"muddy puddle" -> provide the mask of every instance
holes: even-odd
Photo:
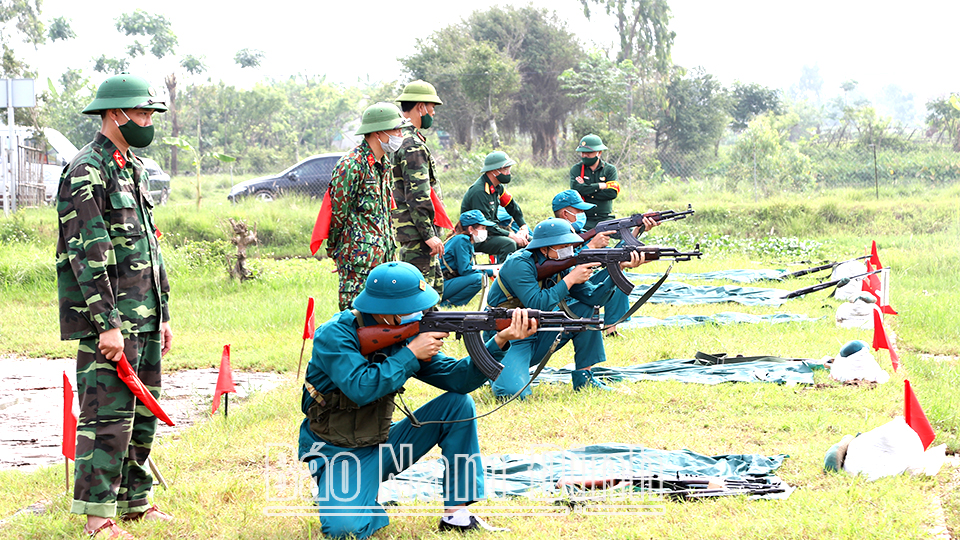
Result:
[[[62,379],[64,370],[75,390],[75,359],[30,359],[0,356],[0,443],[0,470],[14,469],[29,470],[42,466],[62,462],[61,446],[63,407],[63,386]],[[160,404],[176,425],[170,427],[161,422],[158,431],[159,438],[190,426],[209,417],[218,371],[212,368],[163,373]],[[276,373],[266,373],[233,371],[237,394],[230,396],[232,407],[235,397],[244,398],[258,392],[268,391],[281,383],[283,376]]]

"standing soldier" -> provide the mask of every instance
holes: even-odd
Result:
[[[602,161],[601,157],[603,150],[607,150],[600,137],[593,134],[588,134],[582,138],[576,151],[581,154],[581,162],[573,166],[570,170],[570,186],[580,194],[586,203],[592,204],[596,207],[586,211],[586,224],[582,227],[584,231],[594,228],[597,223],[614,218],[612,211],[612,201],[619,195],[620,189],[617,170],[614,165]]]
[[[435,106],[442,104],[433,85],[418,79],[408,84],[396,100],[400,105],[403,116],[410,122],[402,128],[403,143],[393,158],[393,196],[397,207],[391,212],[399,248],[398,259],[413,264],[422,272],[426,280],[438,293],[442,294],[443,280],[439,259],[443,254],[443,242],[440,238],[435,220],[437,215],[446,215],[439,198],[441,190],[436,178],[437,167],[425,142],[426,138],[419,130],[432,127]],[[434,201],[442,206],[438,210],[434,206]]]
[[[498,222],[497,216],[498,208],[502,206],[520,228],[517,232],[495,225],[487,228],[488,235],[486,240],[475,245],[476,251],[494,255],[499,263],[503,263],[510,254],[527,245],[529,236],[521,208],[504,186],[511,181],[511,166],[517,163],[503,151],[494,151],[486,156],[481,171],[481,175],[468,189],[461,203],[461,215],[470,210],[479,210],[487,221]]]
[[[349,153],[339,160],[333,172],[329,188],[331,211],[327,253],[336,262],[339,278],[339,306],[341,310],[349,309],[353,300],[360,292],[371,269],[394,258],[393,232],[390,221],[391,197],[389,187],[390,164],[386,154],[398,150],[402,142],[400,127],[403,123],[403,117],[396,105],[380,102],[369,107],[363,112],[361,124],[355,134],[364,136],[364,140]]]
[[[156,92],[144,79],[126,73],[108,78],[100,85],[95,98],[82,112],[101,116],[102,124],[93,141],[78,152],[61,176],[57,199],[59,227],[56,251],[61,340],[79,339],[76,377],[80,407],[76,449],[74,493],[71,512],[88,516],[84,531],[93,537],[102,532],[109,538],[129,538],[112,518],[170,521],[174,518],[149,503],[153,479],[147,463],[157,424],[156,417],[139,404],[118,375],[117,364],[123,354],[154,397],[159,397],[161,381],[161,357],[170,350],[172,342],[168,299],[169,287],[158,241],[160,234],[154,224],[147,176],[143,164],[130,147],[147,147],[153,140],[152,114],[167,111],[165,103],[156,99]]]

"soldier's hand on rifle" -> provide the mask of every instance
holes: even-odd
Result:
[[[443,343],[443,338],[448,337],[450,333],[442,332],[424,332],[416,336],[407,346],[419,360],[428,361],[440,351]]]
[[[620,263],[620,267],[623,269],[629,268],[633,268],[637,267],[646,262],[645,257],[645,253],[639,253],[639,255],[637,251],[632,251],[630,255],[631,255],[631,261],[625,261]]]
[[[610,238],[617,231],[611,230],[597,233],[587,244],[587,248],[596,249],[605,248],[609,246]]]
[[[594,269],[601,265],[598,263],[586,263],[573,267],[571,270],[563,279],[566,283],[569,289],[574,285],[586,282],[592,275]]]
[[[507,342],[528,337],[536,332],[538,325],[538,320],[529,317],[526,309],[515,309],[513,312],[511,325],[497,333],[495,337],[495,341],[502,351]]]
[[[115,362],[119,360],[124,348],[124,341],[120,328],[113,328],[100,334],[98,347],[100,351],[106,359]]]
[[[437,237],[432,237],[425,242],[430,249],[430,256],[442,256],[444,252],[444,245],[441,239]]]
[[[659,222],[645,215],[642,219],[644,226],[644,231],[646,232],[659,225]]]

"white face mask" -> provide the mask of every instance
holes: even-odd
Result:
[[[562,248],[556,249],[557,257],[553,260],[560,260],[570,258],[574,256],[574,250],[573,246],[567,246]]]
[[[478,230],[471,236],[474,243],[477,244],[484,242],[487,238],[487,230]]]
[[[388,141],[386,142],[380,141],[381,147],[384,152],[394,153],[400,148],[403,142],[403,137],[388,134]]]

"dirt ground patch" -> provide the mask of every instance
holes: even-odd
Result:
[[[61,447],[63,394],[62,376],[65,371],[75,390],[75,359],[30,359],[11,357],[0,357],[0,373],[5,374],[0,381],[0,470],[11,469],[28,470],[62,461]],[[161,423],[158,432],[159,438],[209,417],[212,398],[218,374],[215,368],[164,373],[162,377],[162,392],[159,402],[175,424],[173,428]],[[235,371],[233,375],[237,391],[236,397],[242,399],[256,392],[271,390],[282,382],[282,375],[275,373],[245,372]]]

